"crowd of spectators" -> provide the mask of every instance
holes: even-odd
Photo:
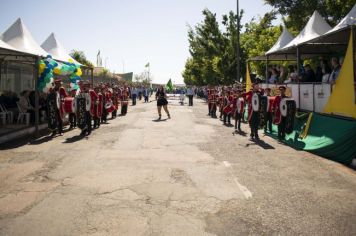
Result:
[[[287,68],[281,65],[270,66],[268,70],[268,77],[266,81],[267,83],[274,84],[297,83],[303,82],[306,83],[327,83],[334,84],[337,79],[340,72],[341,66],[338,58],[334,57],[329,61],[321,58],[318,65],[313,69],[311,65],[307,63],[303,65],[300,72],[298,76],[297,69],[297,65],[289,65]]]

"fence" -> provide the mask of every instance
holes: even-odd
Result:
[[[293,97],[296,102],[297,108],[301,110],[310,111],[321,113],[323,112],[323,109],[327,102],[331,94],[331,90],[332,88],[331,84],[321,83],[301,83],[297,84],[282,84],[287,87],[287,92],[286,90],[287,96]],[[262,84],[261,88],[266,88],[268,87],[272,89],[272,94],[278,95],[279,91],[278,88],[281,84],[278,85],[274,84]]]

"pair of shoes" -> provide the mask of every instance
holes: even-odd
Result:
[[[161,120],[161,116],[160,114],[158,120]]]
[[[59,133],[60,137],[61,136],[65,135],[63,133]]]

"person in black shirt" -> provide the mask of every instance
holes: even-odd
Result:
[[[303,76],[303,82],[316,82],[316,76],[314,72],[309,64],[308,63],[305,67],[305,72]]]
[[[168,102],[166,98],[166,94],[163,88],[163,86],[161,86],[156,93],[157,105],[158,112],[159,116],[158,120],[162,119],[161,118],[161,113],[162,105],[164,109],[169,119],[170,119],[170,116],[167,105],[168,105]]]

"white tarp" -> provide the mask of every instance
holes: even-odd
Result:
[[[314,11],[313,15],[310,18],[308,22],[302,31],[295,38],[279,51],[282,51],[287,49],[293,47],[297,46],[303,43],[318,37],[324,34],[330,30],[331,30],[331,28],[317,11]]]
[[[337,24],[334,28],[330,30],[326,33],[324,34],[326,35],[334,32],[352,25],[356,25],[356,4],[355,4],[350,12]]]
[[[18,51],[32,54],[42,56],[46,56],[47,52],[40,47],[33,38],[30,32],[24,24],[21,19],[20,17],[16,22],[11,25],[2,35],[1,39],[6,43],[13,47],[14,49]]]
[[[267,55],[277,51],[281,49],[293,40],[294,37],[293,36],[287,29],[285,26],[282,33],[280,36],[277,41],[271,49],[264,54]]]
[[[81,64],[76,61],[70,56],[69,56],[67,52],[63,46],[58,40],[54,34],[53,32],[42,44],[41,47],[52,56],[53,59],[65,62],[67,62],[71,59],[75,63],[80,65]]]

